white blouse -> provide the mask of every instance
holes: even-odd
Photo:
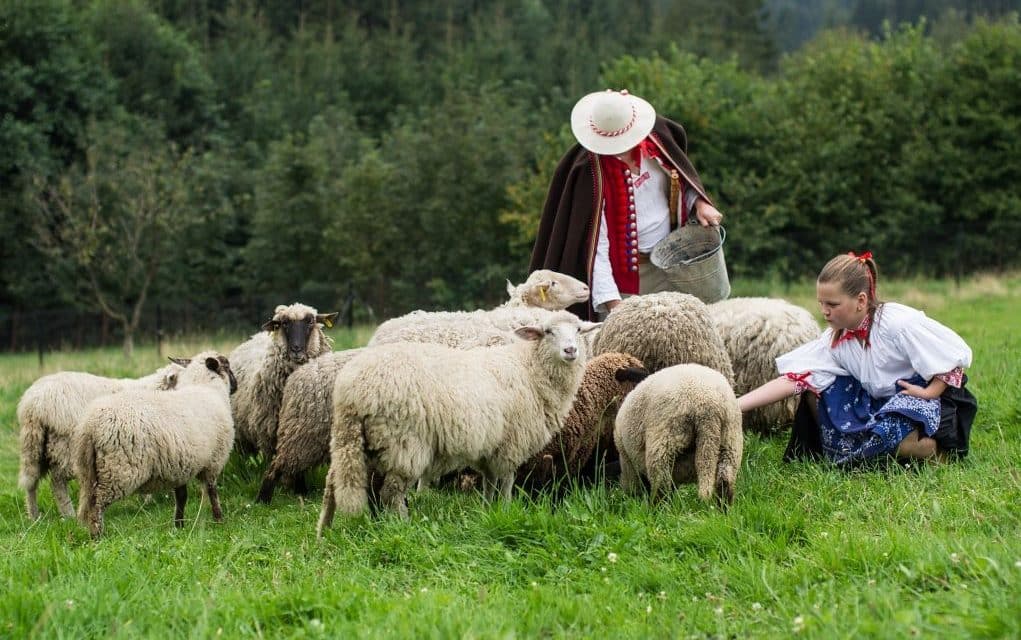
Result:
[[[857,340],[846,340],[832,348],[833,328],[827,328],[817,340],[806,344],[776,359],[777,367],[781,375],[810,373],[806,381],[815,391],[820,392],[832,384],[836,376],[850,375],[859,381],[873,398],[891,397],[899,391],[896,381],[910,378],[916,373],[928,381],[934,376],[970,366],[972,359],[972,351],[959,335],[944,325],[926,316],[924,312],[901,304],[889,302],[883,304],[875,315],[867,348]]]

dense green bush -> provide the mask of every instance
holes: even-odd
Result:
[[[189,175],[172,217],[188,224],[152,282],[150,300],[310,302],[336,308],[353,294],[383,316],[420,308],[462,308],[499,302],[504,280],[523,277],[552,168],[573,140],[567,124],[571,107],[581,94],[608,87],[627,88],[687,127],[692,159],[727,219],[727,259],[735,279],[753,274],[782,279],[810,275],[834,252],[871,248],[886,273],[956,274],[1021,265],[1021,148],[1021,29],[1015,16],[969,24],[970,15],[954,14],[930,33],[926,23],[887,29],[876,37],[841,29],[823,33],[781,58],[755,15],[766,2],[689,3],[706,9],[699,24],[673,30],[681,4],[581,2],[328,3],[68,2],[64,0],[31,0],[0,7],[0,311],[63,305],[76,284],[52,287],[34,233],[43,217],[34,187],[83,173],[89,124],[141,123],[154,134],[145,146],[187,161]],[[97,210],[100,223],[127,204],[110,200]]]

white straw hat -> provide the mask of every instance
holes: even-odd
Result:
[[[614,155],[622,153],[634,147],[652,132],[656,116],[655,110],[650,103],[641,98],[631,95],[625,90],[617,91],[609,90],[588,94],[579,100],[572,110],[571,119],[572,130],[578,142],[585,148],[594,153],[604,155]]]

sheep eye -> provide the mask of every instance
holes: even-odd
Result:
[[[545,334],[548,335],[552,335],[552,333],[553,333],[551,329],[545,329]]]

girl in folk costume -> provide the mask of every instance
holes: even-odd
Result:
[[[570,308],[583,318],[606,314],[627,295],[672,290],[664,272],[651,264],[648,258],[652,248],[691,215],[702,225],[719,225],[723,215],[714,207],[686,153],[688,140],[681,125],[659,116],[648,102],[625,91],[608,90],[587,95],[576,104],[571,115],[572,130],[578,143],[561,158],[548,191],[528,271],[544,268],[559,271],[589,283],[592,295],[589,305]]]
[[[870,251],[858,256],[853,253],[832,258],[817,277],[817,298],[828,327],[818,339],[776,359],[781,376],[737,399],[744,412],[807,390],[799,406],[785,460],[819,455],[839,465],[853,465],[883,456],[919,459],[929,458],[942,451],[966,455],[970,430],[978,405],[973,395],[966,389],[964,371],[971,363],[972,351],[958,334],[916,309],[897,303],[880,301],[876,294],[877,268]]]

